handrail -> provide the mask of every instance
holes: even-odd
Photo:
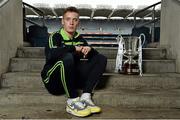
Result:
[[[32,21],[26,18],[24,18],[26,21],[30,23],[41,27],[38,23]]]
[[[153,8],[152,11],[152,20],[151,21],[146,23],[140,26],[144,26],[149,24],[153,24],[151,27],[151,42],[154,42],[154,37],[155,33],[154,29],[155,31],[155,23],[161,19],[159,18],[155,19],[155,7],[160,4],[162,3],[160,2],[158,2],[154,4],[144,8],[140,10],[135,12],[134,15],[134,28],[137,28],[136,23],[136,19],[137,15],[145,11],[146,10],[151,9],[149,8]]]
[[[7,3],[8,3],[9,0],[2,0],[2,2],[0,2],[0,9],[2,7]]]
[[[43,13],[45,12],[31,5],[24,2],[23,1],[23,5],[27,6],[34,9],[35,10],[41,13],[41,14],[43,17],[45,13]]]
[[[44,20],[45,16],[45,13],[41,10],[33,6],[23,2],[22,4],[23,6],[23,36],[24,40],[27,39],[26,23],[27,22],[28,22],[35,25],[43,27],[45,26],[45,18]],[[26,14],[26,7],[30,8],[32,11],[37,13],[38,15],[43,17],[42,21],[43,23],[44,24],[40,25],[37,23],[32,21],[27,18],[26,17],[25,12]]]
[[[155,10],[155,6],[161,4],[161,2],[158,2],[154,4],[144,8],[134,13],[134,27],[136,27],[136,16],[141,13],[148,9],[152,8],[153,6],[153,12]],[[154,15],[153,14],[153,16],[154,16]]]
[[[157,22],[161,19],[158,17],[157,19],[147,22],[146,22],[143,24],[136,26],[136,28],[139,28],[152,23]]]
[[[143,12],[148,9],[154,7],[162,2],[158,2],[154,4],[144,8],[143,9],[138,11],[134,13],[134,17],[135,16],[140,13]]]
[[[33,9],[39,13],[39,15],[43,17],[42,22],[43,20],[43,25],[41,26],[45,26],[45,22],[44,17],[45,19],[45,15],[44,11],[41,10],[35,7],[24,2],[23,1],[23,6],[28,6],[28,7]],[[34,22],[29,22],[31,21],[24,18],[26,21],[34,24]],[[25,15],[24,14],[24,16],[25,16]]]

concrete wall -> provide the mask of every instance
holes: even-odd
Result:
[[[177,68],[176,70],[179,74],[180,72],[180,1],[176,0],[162,0],[161,13],[161,34],[160,45],[167,48],[169,50],[168,55],[169,58],[173,58],[176,59],[176,64]]]
[[[23,26],[22,9],[22,1],[20,0],[9,0],[9,1],[6,5],[1,8],[0,9],[0,75],[8,70],[8,67],[10,58],[14,57],[16,53],[17,47],[23,44]]]

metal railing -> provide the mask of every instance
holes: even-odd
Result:
[[[8,3],[9,0],[1,0],[0,3],[0,9],[2,7],[7,3]]]
[[[33,6],[23,2],[23,18],[25,21],[30,23],[33,24],[40,26],[45,26],[45,18],[44,20],[45,16],[45,15],[44,11],[41,10]],[[38,15],[42,17],[42,25],[37,24],[39,23],[33,22],[32,20],[28,20],[30,19],[26,18],[25,12],[26,14],[26,7],[28,7],[32,9],[38,13]]]
[[[44,20],[45,16],[45,15],[43,11],[33,6],[23,2],[23,37],[24,41],[27,40],[27,35],[26,22],[28,22],[34,25],[41,26],[39,27],[44,27],[45,25],[45,18]],[[30,8],[30,11],[31,9],[33,13],[35,11],[41,18],[42,16],[42,25],[39,25],[39,23],[37,23],[31,20],[26,17],[26,7]]]
[[[143,26],[151,24],[151,42],[154,42],[155,28],[155,23],[159,21],[160,19],[160,17],[155,18],[157,17],[155,17],[156,12],[155,7],[160,4],[162,3],[160,2],[158,2],[154,4],[144,8],[134,13],[134,28],[138,28]],[[147,10],[150,9],[152,8],[152,10],[150,14],[152,15],[151,18],[152,16],[152,20],[148,22],[145,22],[145,23],[138,26],[137,25],[136,21],[137,23],[136,19],[138,15],[138,14],[142,13]]]

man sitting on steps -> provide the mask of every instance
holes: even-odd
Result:
[[[49,92],[54,95],[59,95],[65,92],[67,97],[66,110],[67,112],[76,116],[83,117],[90,115],[92,113],[96,113],[101,112],[101,108],[95,105],[92,100],[92,93],[94,88],[105,70],[107,62],[107,58],[99,53],[94,49],[87,44],[87,43],[82,37],[76,30],[79,24],[79,11],[74,7],[68,7],[63,14],[62,23],[63,27],[58,31],[50,35],[48,44],[45,50],[46,59],[46,63],[41,73],[42,78],[45,86]],[[81,87],[83,91],[82,96],[78,97],[77,88]],[[87,61],[80,61],[83,57]]]

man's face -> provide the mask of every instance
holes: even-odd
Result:
[[[74,12],[66,12],[64,15],[63,19],[62,20],[62,24],[64,28],[65,31],[69,33],[74,33],[76,30],[79,24],[79,17],[78,13]]]

